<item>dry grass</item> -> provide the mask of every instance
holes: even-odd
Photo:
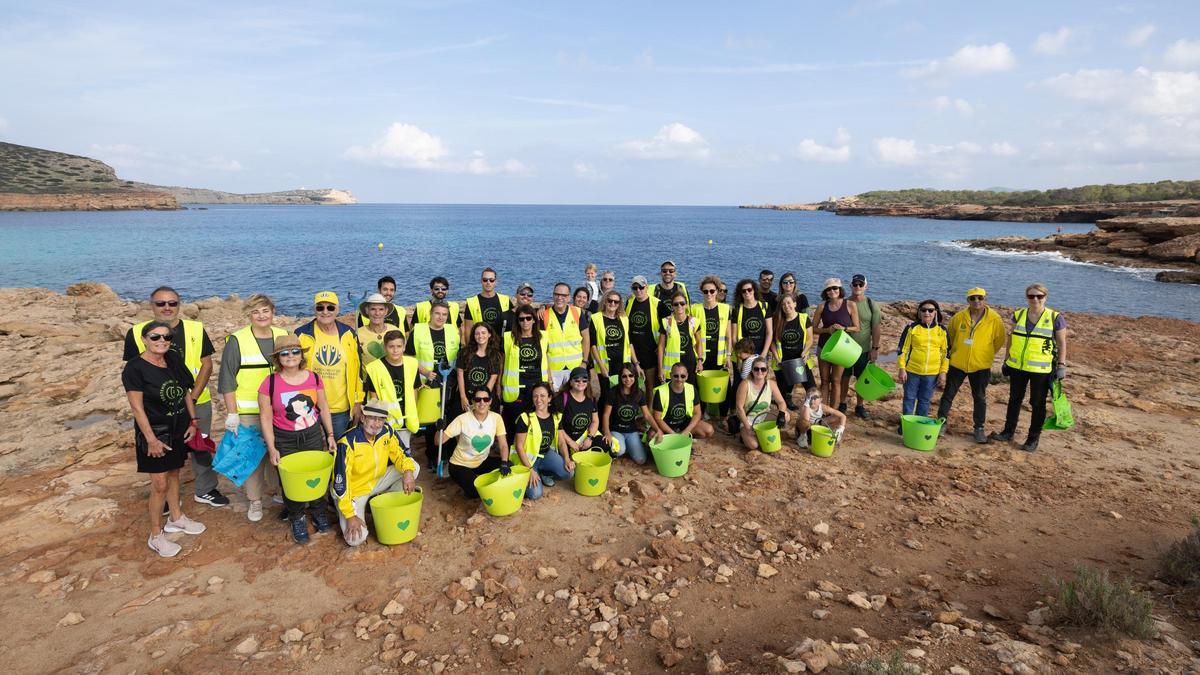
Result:
[[[1154,634],[1151,612],[1154,603],[1147,595],[1133,588],[1129,578],[1113,580],[1107,571],[1100,571],[1083,565],[1076,567],[1076,579],[1057,582],[1057,596],[1052,606],[1053,620],[1060,625],[1094,628],[1111,633],[1121,633],[1137,638],[1148,638]]]

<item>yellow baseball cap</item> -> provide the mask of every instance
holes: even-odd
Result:
[[[340,305],[338,295],[332,291],[320,291],[314,297],[314,304],[325,302]]]
[[[987,295],[986,291],[981,287],[970,288],[966,293],[966,296],[969,298],[976,295],[986,297]]]

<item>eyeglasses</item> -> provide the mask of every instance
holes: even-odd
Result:
[[[630,287],[634,290],[644,290],[647,286],[643,285],[634,284]]]
[[[570,293],[560,293],[556,292],[552,294],[555,297],[569,297]]]
[[[572,383],[588,383],[588,378],[584,378],[580,377],[582,378],[572,378]]]
[[[708,289],[702,289],[702,293],[705,295],[714,295],[718,292],[716,291],[718,290],[710,288]]]
[[[173,341],[173,335],[169,334],[151,333],[146,335],[146,339],[152,342],[164,341],[169,342]]]
[[[517,294],[522,297],[532,297],[533,293],[530,291],[522,291]]]
[[[740,293],[747,294],[745,293],[753,294],[755,290],[751,287],[748,287],[741,289]]]
[[[659,272],[664,274],[668,273],[672,273],[672,274],[676,272],[675,268],[662,268]]]
[[[472,400],[476,403],[486,403],[490,402],[491,398],[490,396],[488,397],[476,397]]]
[[[315,307],[317,312],[337,311],[338,306],[333,304],[317,304]]]
[[[288,349],[281,350],[277,352],[277,356],[298,356],[302,354],[302,348],[292,348]]]
[[[865,286],[865,282],[852,282],[852,287],[863,287]]]
[[[780,280],[780,285],[795,285],[795,280],[790,279]]]
[[[923,313],[935,313],[937,309],[926,307],[922,307],[919,311]]]
[[[631,373],[624,373],[619,377],[622,379],[635,379],[635,375]]]
[[[721,287],[718,292],[721,293],[727,293],[727,288],[725,287]]]
[[[769,284],[773,282],[774,281],[774,277],[769,276],[767,277],[760,277],[760,282]]]
[[[522,316],[517,318],[518,322],[530,322],[534,321],[534,317],[528,316]]]
[[[603,279],[602,277],[602,282],[611,283],[615,282],[615,278],[605,277]]]
[[[681,373],[679,374],[672,374],[670,379],[683,380],[688,380],[689,375],[685,373]]]
[[[688,303],[684,302],[677,302],[672,304],[675,307],[686,307]]]
[[[619,299],[606,299],[606,304],[617,305],[621,304]]]
[[[497,282],[495,277],[491,278],[483,278],[480,280],[484,283],[493,283]]]
[[[760,366],[758,367],[753,367],[752,370],[754,372],[767,372],[769,368]]]
[[[1043,299],[1046,297],[1045,294],[1027,294],[1026,298],[1031,299]]]
[[[177,300],[173,300],[169,301],[154,301],[153,304],[158,307],[162,307],[167,306],[172,307],[176,307],[181,303]]]
[[[968,297],[969,302],[970,301],[980,301],[984,300],[984,296],[980,295],[973,295]]]
[[[433,291],[448,291],[448,287],[446,286],[434,286],[430,288]]]

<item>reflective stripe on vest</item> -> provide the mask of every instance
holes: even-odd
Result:
[[[719,302],[716,306],[717,311],[718,331],[718,344],[716,352],[717,366],[723,366],[726,360],[728,349],[728,330],[730,306]],[[707,342],[708,338],[707,322],[705,308],[701,302],[691,305],[690,312],[692,316],[702,328],[701,332],[700,347],[701,358],[707,358],[708,348]]]
[[[395,393],[395,384],[383,359],[375,360],[365,367],[365,374],[374,384],[375,395],[389,412],[389,420],[400,422],[412,433],[416,433],[419,427],[415,389],[415,384],[418,372],[417,361],[414,357],[405,355],[403,359],[404,375],[404,404],[402,408]]]
[[[1050,308],[1045,308],[1037,323],[1032,330],[1027,330],[1026,323],[1028,309],[1023,308],[1015,311],[1011,345],[1006,362],[1009,366],[1026,372],[1039,373],[1048,373],[1052,371],[1055,351],[1054,331],[1053,326],[1058,313]]]
[[[599,355],[599,362],[609,373],[613,374],[609,362],[607,343],[607,328],[605,322],[605,318],[601,313],[592,314],[591,322],[597,337],[595,346]],[[621,364],[629,363],[631,346],[629,336],[629,319],[624,316],[617,316],[623,331],[621,354]]]
[[[426,323],[417,323],[413,329],[412,338],[415,344],[416,357],[421,367],[431,371],[435,370],[435,348],[430,325]],[[459,333],[449,324],[445,324],[442,329],[444,335],[445,359],[447,364],[452,365],[456,362],[459,349]]]
[[[579,324],[580,312],[577,307],[569,307],[561,327],[552,307],[544,309],[542,317],[547,344],[549,366],[552,371],[569,370],[583,364],[582,335]]]
[[[664,320],[664,327],[666,330],[666,340],[664,345],[663,366],[664,371],[668,372],[673,365],[681,360],[681,335],[675,318],[673,316]],[[689,316],[688,319],[693,318]]]
[[[258,391],[262,383],[272,372],[272,366],[268,359],[261,351],[250,326],[245,326],[229,336],[226,340],[233,339],[238,343],[240,359],[236,380],[236,389],[235,396],[238,415],[259,414]],[[287,335],[287,331],[282,328],[271,326],[273,338]]]
[[[198,376],[201,368],[201,355],[203,343],[203,324],[197,320],[180,319],[186,341],[184,348],[184,361],[186,366],[191,372],[194,378]],[[144,353],[146,348],[140,332],[151,321],[144,321],[131,328],[136,347],[140,353]],[[205,383],[201,394],[195,402],[197,405],[209,402],[211,397],[207,383]]]
[[[524,420],[527,426],[526,437],[523,449],[526,455],[533,463],[544,455],[540,452],[542,432],[539,420],[534,410],[521,414],[520,418]],[[552,436],[556,439],[562,415],[558,413],[551,413],[552,425]],[[519,457],[509,459],[518,462]],[[554,441],[551,441],[551,448],[554,449]]]
[[[512,332],[506,332],[504,336],[504,364],[501,376],[502,398],[504,402],[511,403],[517,400],[520,388],[520,363],[519,348],[514,348],[515,340]],[[542,335],[540,341],[541,376],[539,381],[547,381],[549,377],[546,338]]]
[[[429,324],[432,301],[426,300],[416,304],[414,314],[415,315],[414,324]],[[444,301],[449,307],[449,316],[447,322],[448,325],[458,326],[459,318],[459,304],[455,301]]]

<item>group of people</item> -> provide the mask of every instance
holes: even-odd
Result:
[[[249,323],[227,336],[216,381],[226,412],[225,433],[260,433],[267,453],[243,484],[251,522],[263,519],[265,496],[274,494],[297,542],[332,528],[325,500],[295,503],[281,493],[276,465],[290,453],[323,448],[336,456],[329,492],[344,538],[352,547],[366,541],[365,509],[371,496],[393,490],[411,491],[421,465],[453,480],[468,498],[476,498],[475,477],[519,463],[530,469],[525,498],[538,499],[546,488],[573,476],[572,453],[592,449],[646,463],[648,446],[670,433],[710,438],[720,426],[750,449],[759,448],[754,428],[775,412],[780,427],[794,426],[800,447],[806,447],[812,426],[823,423],[840,439],[850,414],[851,382],[880,356],[882,314],[862,274],[853,275],[848,294],[839,278],[826,279],[816,308],[796,288],[796,275],[784,273],[776,293],[770,270],[736,283],[732,299],[719,276],[703,276],[694,302],[672,261],[664,261],[657,284],[634,275],[627,296],[615,289],[615,274],[588,265],[582,285],[554,284],[550,302],[536,306],[533,286],[520,283],[512,297],[499,293],[495,269],[482,270],[480,292],[461,303],[446,299],[451,285],[440,275],[429,282],[430,297],[409,307],[395,303],[396,281],[385,275],[344,324],[338,294],[326,290],[314,294],[314,318],[290,332],[275,325],[275,305],[267,295],[253,294],[242,304]],[[1065,377],[1065,320],[1045,305],[1047,290],[1038,283],[1027,288],[1028,308],[1017,310],[1010,333],[980,287],[967,292],[968,306],[945,323],[935,300],[921,301],[916,320],[904,328],[899,346],[898,379],[903,385],[903,414],[927,415],[936,385],[945,386],[937,414],[945,417],[963,380],[972,385],[975,441],[1012,440],[1027,388],[1034,415],[1024,449],[1036,450],[1051,379]],[[196,502],[218,507],[230,504],[217,488],[208,438],[213,415],[209,386],[214,348],[201,322],[181,318],[179,293],[164,285],[150,295],[153,318],[132,327],[126,337],[123,382],[133,411],[138,471],[151,474],[149,548],[166,557],[181,550],[164,532],[202,533],[205,527],[181,512],[178,472],[192,452]],[[1001,348],[1011,394],[1004,429],[988,436],[983,430],[992,363]],[[847,368],[820,358],[821,348],[841,330],[862,348],[858,362]],[[730,392],[723,403],[703,406],[697,380],[703,371],[726,372]],[[432,387],[442,404],[435,419],[421,419],[419,397]],[[424,462],[413,460],[413,438],[423,434]],[[865,402],[853,394],[853,414],[868,419]]]

